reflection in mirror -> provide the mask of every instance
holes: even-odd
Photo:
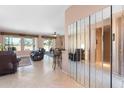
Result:
[[[111,11],[110,7],[106,7],[108,8],[103,9],[103,87],[105,87],[109,88],[110,86],[110,81],[111,73],[109,72],[111,72],[110,68],[111,70],[110,66],[111,64],[110,60],[111,62]]]
[[[73,37],[74,39],[73,34],[73,24],[71,24],[70,30],[71,38],[70,43],[71,41],[71,48],[70,46],[71,50],[70,48],[71,54],[71,62],[70,60],[71,64],[70,62],[70,69],[72,79],[73,77],[73,63],[72,62],[73,58],[73,54],[72,56],[73,52]]]
[[[71,37],[72,39],[71,30],[71,25],[69,25],[68,28],[68,38],[70,39],[67,39],[71,42],[68,42],[68,48],[69,58],[68,62],[69,60],[69,74],[71,77],[71,58],[72,60],[71,52],[71,48],[72,46],[71,47],[72,43]]]
[[[84,31],[85,35],[85,87],[89,87],[89,72],[90,74],[89,69],[89,41],[90,43],[89,38],[89,16],[85,18],[85,24],[84,29],[85,33]]]
[[[81,72],[80,70],[81,74],[81,83],[84,87],[85,85],[85,30],[84,32],[85,20],[83,18],[81,21],[81,42],[80,46],[83,51],[81,61]]]
[[[77,61],[76,59],[77,67],[77,80],[80,84],[81,80],[81,20],[80,20],[78,21],[77,22],[77,42],[76,55],[77,59],[76,57]]]
[[[103,20],[102,15],[102,11],[100,11],[96,13],[95,22],[96,20],[96,29],[95,27],[96,32],[95,30],[96,36],[96,49],[95,54],[96,52],[96,59],[95,57],[96,61],[96,66],[95,64],[96,68],[96,77],[95,75],[96,79],[95,78],[96,81],[96,87],[102,87],[102,82],[103,84],[102,80],[103,78],[102,74],[103,76],[102,71],[103,70],[102,67],[103,67],[102,62],[102,52],[103,54],[102,49],[102,35],[103,27],[102,18]]]
[[[96,69],[95,64],[96,63],[95,59],[95,55],[96,43],[96,37],[95,24],[95,14],[92,14],[90,17],[90,31],[91,29],[90,34],[91,34],[90,37],[91,35],[90,40],[91,40],[90,43],[91,43],[90,46],[90,61],[91,59],[90,64],[90,87],[93,87],[91,88],[96,87],[96,79],[95,81],[96,75],[95,77],[96,73]]]
[[[77,46],[77,24],[76,21],[73,25],[73,39],[74,43],[73,41],[74,46],[73,49],[73,55],[74,53],[73,59],[74,59],[72,63],[73,63],[73,76],[76,81],[77,79],[77,67],[76,58],[75,54]]]

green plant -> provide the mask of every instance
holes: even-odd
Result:
[[[12,51],[16,51],[16,47],[12,47]]]
[[[4,51],[5,49],[4,45],[0,43],[0,51]]]

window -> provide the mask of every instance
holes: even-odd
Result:
[[[33,50],[37,48],[35,45],[35,43],[38,41],[34,38],[24,38],[24,39],[20,37],[9,36],[5,36],[4,40],[5,44],[4,42],[5,46],[6,51],[7,50],[12,49],[12,47],[15,47],[16,49],[16,51],[24,51],[20,48],[23,47],[24,47],[24,50]]]
[[[55,46],[55,39],[48,39],[44,40],[43,44],[46,51],[49,51],[51,49],[49,48],[54,48]]]
[[[12,47],[15,47],[16,49],[16,51],[21,51],[21,38],[17,37],[13,37],[7,36],[5,38],[5,47],[7,50]]]
[[[32,38],[24,38],[24,50],[32,50],[36,47],[35,46],[34,44],[35,44]]]

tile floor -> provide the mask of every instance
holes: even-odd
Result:
[[[60,69],[56,69],[55,72],[52,68],[52,59],[47,56],[45,56],[45,60],[36,62],[33,62],[33,64],[29,66],[20,67],[18,70],[19,71],[15,74],[8,75],[2,76],[0,76],[0,87],[9,88],[76,88],[83,87],[77,83],[72,79],[61,71]]]

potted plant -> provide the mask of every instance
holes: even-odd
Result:
[[[16,52],[14,51],[16,51],[16,47],[12,47],[12,51]]]
[[[5,49],[4,45],[0,43],[0,51],[4,51]]]

